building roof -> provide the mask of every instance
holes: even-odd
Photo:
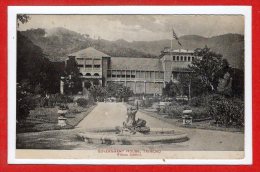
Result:
[[[84,49],[74,53],[67,55],[70,56],[75,56],[77,58],[99,58],[106,57],[110,57],[110,56],[104,53],[93,48],[94,47],[91,47]]]
[[[193,50],[183,49],[174,49],[176,50],[172,49],[169,48],[167,49],[162,50],[165,52],[169,52],[180,53],[194,53],[194,51]]]
[[[161,71],[162,69],[162,65],[160,59],[152,58],[143,58],[125,57],[111,57],[111,69],[114,70],[125,70],[127,69],[132,70],[136,70],[153,71]]]

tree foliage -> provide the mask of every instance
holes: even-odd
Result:
[[[27,38],[22,35],[18,31],[17,38],[17,81],[18,83],[22,83],[26,82],[29,90],[30,92],[35,94],[54,93],[58,91],[59,89],[59,80],[61,71],[58,71],[52,63],[47,59],[45,54],[42,52],[41,48],[35,45]]]
[[[30,110],[34,109],[35,107],[35,103],[34,105],[32,97],[33,95],[28,90],[28,86],[25,81],[24,83],[20,84],[18,82],[17,87],[17,92],[16,107],[17,105],[16,119],[18,123],[22,122],[28,117]]]
[[[30,17],[28,15],[24,14],[18,14],[17,17],[17,24],[19,28],[19,22],[23,24],[28,22],[30,19]]]
[[[216,53],[212,51],[207,47],[203,48],[199,48],[195,50],[195,54],[196,56],[201,58],[202,59],[196,58],[194,59],[189,67],[192,71],[201,81],[203,85],[206,90],[214,92],[217,88],[219,78],[223,77],[224,73],[228,72],[229,66],[228,61],[224,59],[223,60],[222,55]]]
[[[240,126],[238,127],[244,126],[244,102],[239,99],[235,98],[227,98],[223,96],[217,95],[212,95],[212,97],[208,104],[209,112],[209,113],[216,122],[218,124],[223,125],[227,127],[232,126]]]
[[[232,80],[233,80],[230,74],[230,73],[227,72],[224,76],[224,77],[219,79],[218,88],[217,86],[217,91],[222,94],[227,96],[231,96],[232,94]]]
[[[55,93],[59,91],[59,84],[61,71],[57,70],[52,62],[47,59],[41,48],[33,44],[29,39],[22,35],[21,35],[19,31],[17,33],[17,118],[18,122],[24,121],[28,115],[30,110],[33,108],[33,101],[32,97],[37,94],[44,95],[47,93]]]
[[[65,70],[63,75],[64,79],[64,85],[65,93],[70,94],[76,94],[80,91],[82,90],[81,79],[80,80],[79,70],[77,66],[77,62],[76,62],[75,58],[71,58],[66,61],[66,65]]]
[[[110,97],[114,97],[126,100],[133,95],[133,91],[128,87],[121,85],[123,84],[113,83],[109,83],[106,88],[107,96]]]
[[[179,89],[176,84],[175,85],[171,79],[170,82],[166,83],[165,87],[163,88],[162,93],[163,95],[169,97],[173,97],[177,95],[179,91]]]
[[[92,85],[89,89],[89,90],[95,101],[100,100],[102,100],[106,97],[107,93],[106,89],[100,85]]]

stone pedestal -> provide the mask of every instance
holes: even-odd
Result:
[[[192,125],[192,118],[191,113],[192,115],[192,110],[184,110],[183,113],[183,118],[182,116],[183,121],[183,125]]]
[[[59,109],[58,112],[59,116],[65,116],[65,114],[69,111],[66,109]]]
[[[61,127],[68,125],[66,123],[67,118],[66,118],[62,116],[58,117],[58,126],[62,126]]]
[[[63,94],[64,94],[64,81],[62,80],[60,80],[60,93]]]

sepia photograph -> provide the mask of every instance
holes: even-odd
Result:
[[[160,159],[164,161],[168,159],[245,159],[245,119],[252,114],[245,114],[246,94],[245,83],[245,16],[241,14],[44,14],[18,13],[15,17],[16,49],[12,49],[16,54],[16,67],[15,90],[16,95],[15,110],[16,114],[12,114],[15,120],[15,137],[11,138],[15,145],[15,157],[19,159],[126,159]]]

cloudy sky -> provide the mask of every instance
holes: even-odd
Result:
[[[84,34],[89,34],[93,38],[101,37],[103,39],[111,40],[124,39],[128,41],[147,41],[165,39],[170,39],[172,34],[171,31],[172,26],[178,36],[187,35],[200,35],[205,37],[209,37],[229,33],[235,33],[244,34],[244,17],[241,15],[30,15],[30,20],[28,23],[19,25],[19,30],[25,30],[33,28],[41,28],[50,29],[54,27],[62,27]]]

